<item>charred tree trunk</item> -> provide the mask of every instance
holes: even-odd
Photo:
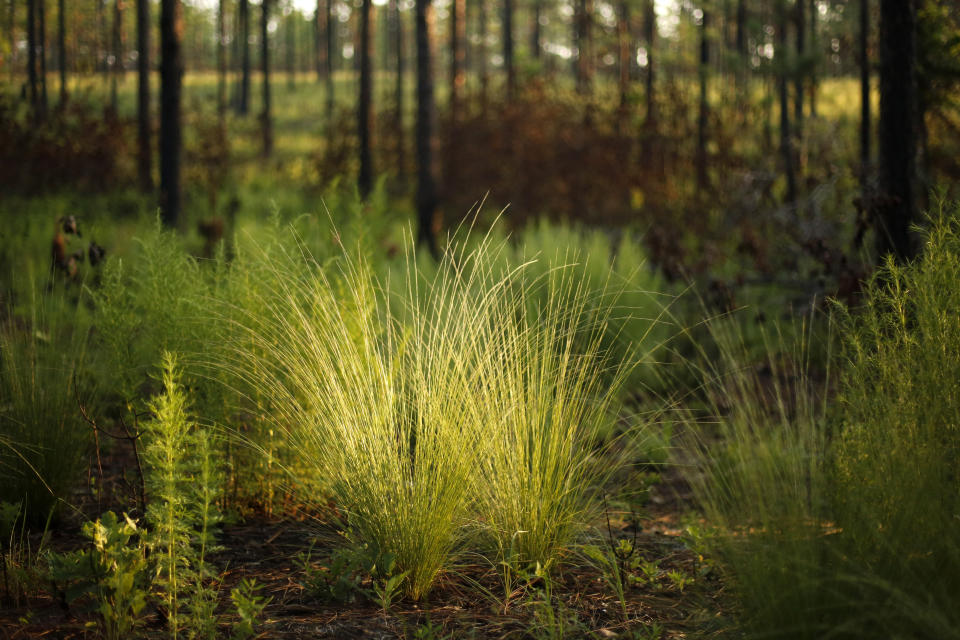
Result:
[[[646,103],[645,126],[650,132],[656,128],[657,108],[655,89],[655,58],[654,50],[657,32],[655,5],[654,0],[647,0],[644,6],[644,37],[647,55],[647,67],[645,79],[645,94]]]
[[[39,52],[38,56],[39,66],[40,90],[40,111],[41,117],[45,117],[48,110],[47,71],[46,22],[46,0],[38,0],[38,40]]]
[[[269,56],[269,21],[271,0],[262,0],[261,23],[261,66],[263,82],[262,97],[262,111],[260,115],[262,135],[262,153],[264,157],[268,157],[272,154],[273,142],[271,103],[270,63]]]
[[[40,110],[39,87],[39,82],[37,70],[37,51],[36,4],[37,0],[27,0],[27,21],[26,25],[27,37],[28,95],[32,111],[35,116],[39,115]]]
[[[819,40],[817,36],[818,22],[817,24],[818,7],[817,0],[809,0],[810,28],[810,50],[812,58],[808,80],[809,106],[810,118],[817,118],[817,81],[818,76],[817,69],[819,57],[818,46]]]
[[[296,71],[296,43],[295,20],[295,13],[292,11],[285,21],[285,29],[286,41],[285,46],[286,50],[285,63],[287,73],[288,87],[291,90],[295,89],[296,83],[295,77]]]
[[[576,89],[582,95],[587,95],[591,92],[590,35],[591,9],[589,0],[578,0],[575,12],[575,35],[577,55],[576,62]]]
[[[217,63],[218,75],[217,96],[218,114],[222,122],[226,111],[227,95],[227,73],[226,50],[226,33],[224,0],[219,0],[217,14]]]
[[[869,35],[869,0],[860,0],[859,19],[858,45],[860,68],[861,109],[860,130],[860,165],[862,190],[865,200],[869,197],[869,187],[871,171],[871,106],[870,65],[868,49]]]
[[[534,0],[533,9],[533,21],[531,33],[530,48],[530,53],[532,58],[539,61],[541,57],[541,26],[540,22],[543,6],[543,0]]]
[[[119,76],[122,71],[122,47],[121,40],[122,12],[123,8],[122,4],[122,0],[114,0],[114,8],[112,20],[111,31],[110,98],[110,112],[115,118],[118,112],[118,86]]]
[[[779,0],[777,6],[776,53],[778,65],[778,88],[780,111],[780,128],[781,140],[780,144],[785,178],[787,183],[786,202],[793,204],[796,200],[796,181],[793,160],[793,149],[790,125],[789,100],[786,54],[787,48],[787,12],[784,0]]]
[[[238,17],[240,36],[241,58],[241,76],[238,107],[239,115],[247,115],[249,110],[251,63],[250,48],[249,44],[250,22],[249,0],[239,0]]]
[[[360,166],[358,181],[358,187],[362,197],[366,198],[372,189],[373,173],[371,149],[372,73],[371,38],[372,0],[363,0],[361,5],[360,28],[360,88],[358,106],[358,122]]]
[[[514,97],[516,85],[516,80],[513,50],[513,0],[503,0],[503,20],[502,24],[503,32],[502,36],[503,44],[503,62],[506,73],[506,93],[508,102],[512,101]]]
[[[335,22],[333,18],[333,0],[326,0],[326,16],[325,20],[326,36],[326,120],[328,127],[332,126],[335,100],[334,69],[335,49],[336,41]]]
[[[797,61],[794,78],[795,85],[794,106],[794,133],[799,139],[802,135],[804,115],[806,64],[805,58],[806,50],[806,14],[803,0],[797,0],[795,8],[796,39],[795,46]]]
[[[875,218],[876,225],[875,232],[877,251],[880,256],[891,254],[901,263],[915,256],[917,248],[909,228],[917,219],[917,133],[918,113],[917,90],[917,23],[916,0],[880,0],[880,108],[879,131],[879,176],[880,196]]]
[[[630,70],[630,56],[631,44],[629,24],[630,20],[628,1],[620,0],[618,8],[618,48],[619,78],[618,82],[619,96],[619,111],[621,122],[628,112]]]
[[[138,56],[137,60],[138,74],[138,166],[139,182],[142,190],[146,192],[152,191],[153,187],[152,174],[150,108],[150,0],[137,0],[137,38]]]
[[[707,149],[708,107],[707,80],[709,69],[709,41],[708,37],[710,13],[704,7],[702,14],[698,75],[699,83],[698,131],[697,140],[696,165],[696,184],[698,193],[702,194],[707,186]]]
[[[65,0],[59,0],[58,7],[58,63],[60,78],[60,104],[62,108],[68,100],[67,77],[66,33],[65,6]]]
[[[489,96],[489,63],[488,34],[489,30],[487,4],[487,0],[478,0],[479,22],[478,27],[480,43],[478,52],[479,60],[479,68],[481,96],[481,106],[485,114]]]
[[[403,115],[404,109],[404,82],[405,60],[403,44],[403,25],[398,0],[389,0],[389,12],[392,17],[392,39],[395,62],[395,74],[393,124],[394,133],[396,137],[396,153],[397,173],[402,179],[405,170],[404,119]]]
[[[417,207],[418,221],[417,244],[426,247],[435,258],[439,254],[433,227],[433,220],[437,205],[436,189],[433,171],[432,143],[434,104],[430,46],[430,0],[416,0],[417,100],[416,147],[418,177],[417,186]]]
[[[450,77],[450,117],[452,122],[457,122],[459,105],[465,81],[465,71],[464,67],[465,49],[465,0],[451,0],[450,29],[450,54],[451,58]]]
[[[165,225],[172,228],[177,226],[180,212],[180,169],[182,142],[181,113],[181,88],[183,68],[181,41],[183,27],[180,0],[161,0],[160,28],[161,32],[161,111],[160,166],[161,173],[160,204],[162,219]]]

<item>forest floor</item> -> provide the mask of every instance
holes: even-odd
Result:
[[[341,538],[331,518],[290,505],[282,516],[255,512],[224,525],[217,541],[222,548],[210,559],[219,568],[220,636],[230,637],[230,590],[245,579],[254,579],[262,588],[259,594],[270,598],[259,624],[257,638],[418,638],[631,638],[656,639],[700,637],[716,633],[725,623],[729,601],[718,569],[692,549],[685,535],[686,524],[697,519],[691,510],[691,494],[678,469],[667,466],[658,474],[638,517],[608,512],[609,521],[598,524],[613,545],[618,540],[630,540],[635,552],[624,561],[628,575],[635,576],[626,587],[624,605],[617,599],[602,571],[579,557],[571,557],[552,578],[548,594],[542,581],[534,577],[507,593],[495,567],[462,562],[439,578],[427,601],[396,600],[387,611],[364,595],[370,585],[367,578],[345,602],[323,600],[310,590],[304,563],[323,573]],[[78,639],[100,637],[93,614],[65,606],[56,585],[39,583],[27,586],[16,607],[7,602],[0,605],[0,637],[5,639],[40,638]],[[104,490],[99,505],[91,490],[76,494],[79,509],[49,533],[46,548],[66,552],[90,543],[80,535],[80,522],[107,508],[124,511],[136,490],[127,479],[138,477],[132,456],[116,446],[114,452],[101,457]],[[168,633],[161,611],[155,610],[142,613],[141,637],[163,637]],[[645,580],[636,565],[656,566],[656,577]],[[689,584],[679,584],[667,575],[690,576]],[[96,485],[97,461],[91,461],[91,486]]]

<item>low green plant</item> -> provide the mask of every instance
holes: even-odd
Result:
[[[150,574],[145,545],[141,539],[147,534],[126,514],[120,519],[112,512],[107,512],[97,521],[84,523],[83,534],[92,542],[92,548],[65,554],[49,554],[50,576],[54,583],[63,585],[63,599],[68,605],[86,596],[92,600],[94,608],[100,618],[104,635],[111,640],[123,640],[135,634],[142,621],[139,616],[149,599]]]
[[[236,610],[238,620],[232,625],[231,636],[232,640],[247,640],[255,635],[255,628],[258,621],[261,617],[266,606],[272,601],[272,597],[267,597],[257,594],[262,587],[253,580],[244,578],[231,592],[230,596]]]

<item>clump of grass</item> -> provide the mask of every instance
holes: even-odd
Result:
[[[364,260],[345,256],[334,269],[324,268],[309,257],[287,255],[271,262],[270,289],[253,309],[226,308],[223,315],[233,317],[230,369],[247,389],[256,388],[263,415],[289,438],[302,461],[295,470],[308,474],[311,485],[327,487],[347,515],[353,539],[393,558],[407,596],[423,598],[471,528],[495,542],[497,561],[550,564],[575,534],[600,468],[593,445],[614,396],[600,380],[608,365],[597,348],[603,325],[586,312],[588,298],[569,268],[563,276],[529,277],[527,265],[503,266],[504,246],[487,239],[470,250],[451,248],[437,269],[422,273],[412,253],[395,286],[382,286]],[[548,288],[539,315],[524,312],[537,286]],[[584,321],[592,323],[593,333],[585,332]],[[516,552],[507,557],[511,539]]]
[[[16,312],[9,314],[0,325],[0,429],[8,446],[0,446],[0,502],[21,504],[21,513],[34,525],[44,525],[55,507],[69,498],[69,492],[84,463],[84,453],[90,441],[90,433],[77,411],[78,392],[86,403],[92,394],[89,380],[82,375],[87,354],[87,330],[81,309],[64,300],[59,292],[35,295]]]

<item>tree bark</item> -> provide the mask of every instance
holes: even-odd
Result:
[[[513,25],[513,0],[503,0],[503,17],[502,26],[503,32],[502,36],[503,44],[503,62],[506,74],[506,94],[508,102],[512,102],[515,94],[516,82],[515,66],[514,62]]]
[[[61,107],[65,105],[68,99],[67,78],[66,32],[65,7],[65,0],[59,0],[58,7],[58,55],[59,59],[58,63],[60,78],[60,103]]]
[[[776,30],[777,40],[775,49],[778,63],[778,88],[780,108],[780,115],[781,153],[787,186],[786,202],[793,204],[796,200],[796,181],[793,160],[792,138],[790,126],[789,99],[786,58],[787,44],[787,11],[784,0],[778,0],[777,11],[777,26]]]
[[[619,95],[619,111],[622,120],[628,110],[630,70],[630,58],[631,44],[629,24],[630,20],[629,7],[627,0],[620,0],[619,5],[618,25],[619,79],[618,83]]]
[[[465,55],[465,0],[451,0],[450,29],[450,54],[451,58],[450,77],[450,116],[452,122],[457,122],[459,105],[465,81],[464,59]]]
[[[591,54],[590,40],[591,6],[589,0],[578,0],[576,7],[575,24],[575,34],[577,54],[576,65],[576,89],[582,95],[588,95],[591,91]]]
[[[657,114],[655,90],[655,57],[654,52],[657,30],[655,4],[654,0],[646,0],[644,7],[644,37],[647,53],[647,71],[645,79],[646,105],[645,126],[650,130],[655,130]]]
[[[708,35],[710,14],[705,7],[702,13],[698,76],[699,84],[698,128],[696,162],[696,184],[698,193],[702,194],[707,186],[707,153],[706,149],[707,141],[708,111],[707,80],[709,68],[709,42]]]
[[[273,149],[273,140],[271,106],[271,95],[269,49],[269,21],[271,0],[262,0],[261,23],[261,66],[263,82],[262,97],[261,127],[262,133],[262,153],[265,158],[271,156]]]
[[[153,187],[152,172],[152,154],[150,113],[150,0],[137,0],[137,29],[138,55],[137,59],[138,73],[138,165],[139,181],[142,191],[147,192],[152,191]]]
[[[180,0],[161,0],[160,28],[161,32],[161,115],[160,160],[161,177],[160,198],[161,217],[165,225],[172,228],[177,226],[180,213],[180,167],[182,144],[181,111],[181,89],[183,66],[181,43],[183,28]]]
[[[418,245],[426,247],[435,258],[439,255],[433,228],[433,221],[437,205],[436,189],[433,168],[432,137],[433,131],[434,104],[430,44],[430,0],[416,0],[417,100],[416,148],[418,180],[417,185],[417,201],[418,223],[417,239]]]
[[[325,51],[323,40],[325,32],[323,4],[323,0],[317,0],[314,21],[314,63],[318,82],[323,82],[326,68],[324,59]]]
[[[879,180],[881,193],[875,218],[876,225],[875,234],[877,251],[880,256],[892,254],[897,261],[903,262],[915,256],[917,249],[909,227],[918,220],[917,203],[917,126],[918,118],[917,81],[916,0],[880,0],[880,109],[879,132]]]
[[[42,117],[45,117],[48,110],[47,72],[46,23],[46,0],[38,0],[38,24],[39,32],[38,36],[39,54],[40,98],[40,112]]]
[[[15,78],[15,71],[18,60],[16,42],[16,0],[8,0],[8,38],[10,50],[10,64],[8,65],[11,85],[13,85]]]
[[[288,88],[294,90],[296,85],[295,79],[296,67],[296,44],[295,21],[295,12],[291,11],[284,21],[286,40],[286,56],[285,65],[287,69]]]
[[[217,65],[218,73],[217,96],[218,115],[222,121],[226,111],[227,101],[227,74],[226,51],[226,33],[224,0],[219,0],[217,12]]]
[[[372,73],[371,38],[372,0],[363,0],[361,5],[360,28],[360,88],[358,106],[358,120],[360,168],[358,179],[358,186],[360,194],[365,199],[372,190],[373,172],[371,148]]]
[[[122,46],[121,41],[122,11],[123,9],[122,0],[114,0],[113,15],[111,29],[111,45],[112,61],[110,65],[110,110],[112,115],[116,117],[118,110],[118,84],[119,76],[122,70]]]
[[[326,121],[329,128],[332,124],[335,100],[334,69],[335,50],[336,40],[336,28],[332,8],[333,0],[326,0],[326,18],[325,22],[326,30],[326,45],[327,49],[326,62]]]
[[[810,67],[811,71],[808,80],[809,106],[810,118],[817,118],[817,85],[818,81],[817,64],[819,60],[818,44],[819,40],[817,36],[818,22],[817,23],[818,7],[817,0],[809,0],[810,24],[810,50],[813,57],[813,62]]]
[[[488,44],[489,30],[487,4],[487,0],[478,0],[479,22],[478,27],[480,43],[478,55],[479,57],[479,68],[481,91],[481,107],[485,115],[488,102],[489,92],[489,53]]]
[[[397,171],[399,176],[404,176],[405,155],[404,148],[404,75],[405,59],[403,45],[403,26],[398,0],[389,0],[389,11],[392,18],[392,39],[395,62],[395,72],[393,126],[397,141],[396,154]]]
[[[37,32],[36,23],[36,4],[37,0],[27,0],[27,21],[26,25],[27,35],[27,51],[28,55],[27,59],[28,73],[28,95],[32,111],[35,116],[39,115],[40,110],[39,93],[39,82],[37,70],[37,45],[36,36]]]
[[[238,13],[238,18],[240,25],[241,67],[241,77],[238,110],[240,115],[247,115],[249,111],[250,85],[251,71],[251,61],[249,41],[250,23],[250,19],[249,0],[239,0]]]
[[[870,171],[871,161],[871,115],[870,86],[870,65],[868,49],[869,35],[869,0],[860,0],[859,15],[858,47],[860,67],[861,110],[860,129],[860,164],[862,191],[865,197],[869,194]]]
[[[802,136],[804,116],[806,65],[804,58],[806,53],[806,14],[803,0],[796,0],[795,12],[796,34],[795,48],[797,56],[797,66],[794,77],[795,86],[794,103],[794,128],[795,134],[798,138]]]
[[[530,45],[531,53],[531,57],[535,60],[539,61],[541,57],[541,34],[542,34],[540,22],[543,6],[543,0],[534,0],[533,7],[533,20]]]

